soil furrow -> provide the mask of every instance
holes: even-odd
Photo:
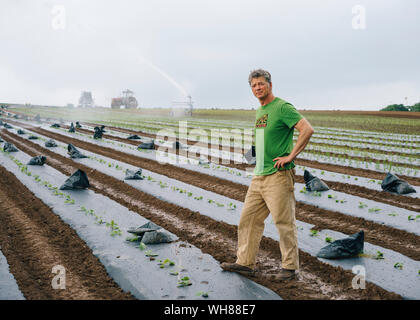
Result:
[[[2,186],[8,186],[0,188],[0,242],[2,250],[7,259],[10,269],[26,299],[76,299],[80,300],[93,299],[134,299],[130,294],[124,293],[114,281],[108,276],[104,267],[87,246],[77,235],[75,231],[62,221],[52,210],[36,197],[11,173],[0,165],[0,182]],[[54,275],[51,268],[59,264],[65,268],[66,289],[52,289],[52,282]]]
[[[19,149],[33,156],[41,152],[46,155],[48,164],[67,175],[73,173],[77,168],[86,171],[91,183],[91,189],[116,201],[175,234],[182,240],[189,242],[220,261],[234,261],[236,252],[237,226],[214,220],[201,214],[158,199],[134,188],[121,181],[54,153],[16,135],[7,133],[3,129],[2,136],[16,145]],[[277,241],[263,236],[261,244],[261,249],[257,262],[257,266],[262,272],[255,276],[249,278],[277,292],[283,299],[401,299],[399,295],[387,291],[373,284],[368,282],[365,290],[353,290],[351,285],[354,274],[350,271],[331,266],[304,252],[299,251],[301,263],[300,281],[277,282],[271,276],[279,271],[280,253]]]
[[[339,231],[347,234],[351,234],[364,229],[366,241],[401,253],[415,260],[420,260],[420,249],[418,245],[420,242],[420,237],[406,231],[397,229],[361,218],[354,217],[337,212],[321,209],[317,207],[296,202],[296,219],[313,224],[319,229],[329,229]],[[30,128],[34,131],[66,143],[70,143],[81,148],[148,170],[162,174],[169,177],[225,196],[243,202],[248,188],[247,186],[235,183],[230,181],[180,168],[170,165],[161,165],[154,161],[147,159],[141,158],[114,150],[92,144],[37,128]],[[10,138],[26,143],[29,141],[4,130],[1,133]],[[43,153],[54,155],[51,151],[44,149]],[[36,148],[41,148],[37,144]]]

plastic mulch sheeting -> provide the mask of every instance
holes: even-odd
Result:
[[[60,188],[60,190],[64,190],[83,189],[88,188],[90,185],[88,179],[88,178],[85,172],[79,169],[69,177]]]
[[[416,191],[412,186],[405,181],[400,179],[396,176],[390,173],[387,173],[387,174],[381,185],[382,189],[385,191],[401,194],[415,193]]]
[[[75,131],[75,128],[73,124],[73,123],[72,121],[70,127],[68,131],[72,133],[76,132]]]
[[[143,180],[142,173],[142,169],[140,168],[136,171],[127,169],[126,171],[126,175],[124,179],[127,180]]]
[[[56,128],[60,128],[60,124],[56,123],[55,123],[51,125],[51,127]]]
[[[52,139],[50,139],[46,141],[45,144],[46,147],[56,147],[58,146],[56,142]]]
[[[4,123],[4,127],[8,129],[12,129],[14,128],[10,125],[6,123]]]
[[[245,154],[245,159],[247,160],[248,164],[252,164],[250,165],[256,164],[256,158],[255,146],[252,146],[250,150]]]
[[[320,249],[321,250],[317,253],[317,257],[329,259],[336,259],[353,257],[358,255],[358,254],[363,252],[364,242],[364,230],[352,235],[347,238],[337,240],[326,246]]]
[[[29,162],[28,161],[28,165],[39,165],[43,166],[46,161],[46,157],[44,156],[38,156],[31,158]]]
[[[18,152],[18,150],[14,145],[7,142],[6,142],[3,147],[3,151],[8,152]]]
[[[150,141],[152,142],[147,142],[141,143],[138,147],[138,149],[154,149],[154,140]]]
[[[304,173],[304,179],[307,191],[324,191],[329,190],[329,188],[322,180],[317,177],[313,176],[309,171],[305,170]]]
[[[137,235],[138,237],[137,241],[142,242],[145,244],[150,244],[169,243],[175,240],[170,234],[164,231],[158,231],[162,228],[151,222],[149,222],[139,227],[126,230],[130,233]]]
[[[70,157],[74,159],[75,158],[86,158],[88,157],[84,155],[71,144],[69,144],[67,148],[68,150],[68,152],[67,152],[70,156]]]
[[[20,129],[16,132],[20,135],[26,134],[24,133],[26,132],[21,129]]]
[[[82,128],[82,127],[79,122],[78,120],[76,123],[76,128]]]
[[[104,129],[105,126],[103,125],[100,127],[95,127],[94,130],[95,131],[94,134],[93,138],[96,139],[101,139],[104,132],[105,133],[106,131]]]
[[[33,135],[32,135],[27,138],[33,140],[39,139],[38,138],[38,137]]]

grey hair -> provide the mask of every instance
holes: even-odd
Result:
[[[267,82],[270,83],[271,83],[271,74],[267,71],[262,69],[252,70],[248,78],[249,85],[251,85],[251,83],[252,79],[262,77],[264,77]]]

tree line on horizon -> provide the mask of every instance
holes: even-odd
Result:
[[[381,109],[380,111],[401,111],[416,112],[420,112],[420,102],[417,103],[411,106],[405,106],[402,104],[393,104]]]

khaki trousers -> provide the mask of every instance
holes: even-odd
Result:
[[[256,257],[260,244],[264,229],[264,222],[270,212],[279,233],[280,237],[279,245],[282,258],[282,268],[286,269],[295,270],[299,270],[299,256],[297,238],[297,233],[295,215],[295,198],[294,193],[295,173],[295,169],[282,170],[267,176],[254,176],[247,192],[238,228],[238,237],[237,264],[254,268],[256,264]]]

